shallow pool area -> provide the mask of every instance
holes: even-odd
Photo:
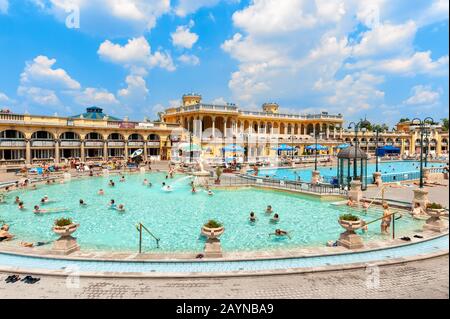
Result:
[[[396,180],[401,180],[414,178],[418,178],[420,167],[420,161],[390,161],[388,162],[380,162],[378,170],[382,173],[383,181],[388,182],[392,181],[394,179],[392,175],[399,175]],[[288,168],[266,169],[259,169],[258,176],[268,177],[285,180],[299,180],[307,182],[311,181],[313,167],[309,168],[304,168],[296,169]],[[337,168],[333,166],[317,167],[320,172],[320,176],[324,178],[324,180],[328,182],[337,176]],[[367,173],[368,183],[372,183],[372,175],[376,170],[376,163],[367,163]],[[426,167],[435,168],[444,167],[445,165],[441,163],[428,163]],[[251,174],[253,171],[249,171]],[[406,174],[404,178],[403,174]]]
[[[166,179],[164,173],[126,174],[126,182],[119,182],[119,176],[83,178],[60,184],[39,186],[37,190],[15,191],[8,194],[7,203],[0,205],[0,219],[11,226],[10,232],[16,235],[18,241],[50,241],[58,238],[51,230],[55,218],[69,217],[81,226],[74,234],[82,250],[96,250],[138,252],[139,238],[135,225],[140,221],[160,239],[160,249],[157,249],[154,239],[144,234],[144,251],[177,252],[198,252],[203,250],[206,239],[200,235],[200,227],[210,219],[216,219],[224,224],[225,232],[221,239],[223,251],[245,251],[324,246],[328,240],[336,240],[343,231],[337,221],[339,215],[349,212],[355,213],[368,222],[381,216],[380,209],[371,209],[366,213],[353,208],[337,206],[328,201],[324,201],[304,195],[252,188],[214,190],[214,196],[208,196],[204,189],[195,194],[191,194],[188,176],[178,175],[173,179]],[[406,215],[395,223],[396,237],[410,234],[421,229],[424,221],[413,220]],[[68,212],[39,215],[33,214],[33,207],[46,195],[55,202],[44,204],[42,208],[65,208]],[[362,235],[364,241],[377,240],[387,237],[380,234],[380,227],[378,222],[369,225],[369,231]],[[274,211],[280,215],[280,221],[277,225],[270,222],[270,216],[264,212],[267,205],[272,205]],[[268,235],[278,228],[290,231],[291,238],[278,238]],[[117,204],[125,204],[126,212],[119,212],[109,208],[108,203],[113,198]],[[25,203],[26,210],[20,211],[14,201],[16,195]],[[248,218],[250,211],[255,211],[257,218],[256,223],[249,223]],[[172,186],[173,192],[166,192],[161,189],[163,181]],[[152,187],[143,185],[144,177],[153,183]],[[79,206],[79,198],[87,203],[86,207]],[[115,187],[108,186],[109,179],[115,180]],[[101,187],[106,194],[102,196],[96,193]]]
[[[448,253],[449,243],[449,236],[445,235],[440,237],[411,244],[377,250],[357,252],[342,254],[307,257],[230,261],[210,261],[206,260],[196,261],[177,261],[173,262],[161,261],[144,261],[138,262],[122,261],[118,262],[110,261],[76,260],[41,258],[0,253],[0,267],[12,267],[16,269],[31,269],[39,271],[58,271],[64,275],[75,273],[82,275],[86,273],[104,274],[108,273],[113,276],[130,273],[138,275],[159,275],[176,273],[189,276],[200,273],[217,273],[244,272],[258,274],[254,272],[268,271],[272,272],[281,270],[333,266],[341,266],[359,263],[384,262],[401,258],[406,258],[439,253]]]

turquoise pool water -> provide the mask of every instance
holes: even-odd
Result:
[[[214,196],[209,196],[203,191],[193,195],[190,191],[189,180],[179,175],[172,180],[165,180],[165,176],[162,172],[142,175],[126,175],[126,182],[119,182],[119,176],[111,176],[117,186],[113,188],[108,186],[109,178],[98,177],[76,180],[62,184],[42,186],[35,190],[13,192],[8,195],[7,204],[0,204],[0,219],[11,225],[10,231],[23,241],[42,241],[53,240],[57,237],[51,230],[54,220],[61,217],[69,217],[81,225],[75,234],[82,249],[118,250],[136,252],[138,248],[138,233],[135,226],[140,221],[157,236],[161,238],[160,250],[166,252],[202,251],[206,239],[199,236],[201,226],[209,219],[215,219],[221,221],[227,229],[222,237],[222,248],[227,251],[270,249],[293,247],[322,246],[329,240],[336,240],[343,230],[336,221],[339,215],[350,210],[369,221],[380,216],[381,212],[377,210],[371,210],[367,214],[345,207],[338,207],[330,203],[309,197],[273,191],[248,188],[235,190],[216,190]],[[422,223],[405,216],[396,222],[397,237],[421,229]],[[35,215],[31,209],[46,195],[57,202],[45,204],[42,208],[66,208],[68,212],[42,215]],[[281,220],[277,225],[270,223],[270,218],[263,213],[267,205],[272,205],[275,212],[279,213]],[[369,232],[363,236],[367,240],[382,238],[378,222],[370,225]],[[279,239],[269,236],[277,227],[291,232],[292,238]],[[127,210],[122,213],[109,209],[108,202],[114,198],[117,204],[123,203]],[[144,234],[144,250],[156,250],[155,240]],[[14,203],[15,195],[25,202],[26,211],[20,211]],[[174,191],[170,193],[165,192],[160,188],[163,181],[172,184]],[[253,224],[248,222],[249,211],[254,211],[259,219]],[[154,184],[151,188],[142,184],[144,178],[148,179]],[[78,199],[82,199],[88,204],[85,208],[79,206]],[[96,195],[100,187],[106,191],[104,196]]]
[[[172,272],[191,274],[191,273],[210,272],[251,271],[278,270],[296,268],[315,267],[356,263],[369,263],[374,261],[394,259],[433,253],[449,249],[449,237],[447,235],[438,238],[409,245],[373,251],[345,254],[321,256],[265,260],[231,261],[212,261],[202,260],[198,262],[154,262],[150,261],[144,262],[115,262],[53,259],[18,256],[0,253],[0,266],[53,270],[65,270],[69,274],[75,271],[84,272],[111,272],[134,273],[144,272],[149,273],[174,273]]]
[[[282,168],[278,169],[261,169],[258,174],[260,176],[267,176],[279,179],[294,180],[298,180],[299,177],[301,181],[310,181],[313,168],[303,169],[297,169]],[[379,162],[379,171],[383,174],[395,174],[419,172],[420,162],[416,161],[393,161],[389,162]],[[327,167],[319,167],[318,169],[321,175],[325,180],[329,180],[337,176],[337,168],[333,166],[329,166]],[[372,179],[372,175],[376,170],[376,164],[367,164],[367,174],[370,183]],[[428,163],[427,167],[442,167],[446,165],[438,163]],[[352,173],[352,167],[351,169],[351,175]]]

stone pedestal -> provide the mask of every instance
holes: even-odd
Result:
[[[199,172],[195,172],[191,174],[194,176],[194,181],[193,179],[194,185],[194,186],[199,187],[205,187],[209,185],[209,181],[210,173],[206,171],[201,171]]]
[[[427,219],[425,224],[423,227],[424,230],[429,230],[437,232],[443,232],[447,230],[448,229],[448,225],[445,221],[440,218],[444,214],[445,210],[441,209],[443,210],[427,210],[427,214],[431,217]]]
[[[380,172],[375,172],[373,173],[374,185],[375,183],[378,187],[382,187],[383,183],[382,178],[381,179],[382,173]]]
[[[61,237],[53,243],[52,252],[53,254],[62,255],[67,255],[79,250],[80,249],[75,238],[70,235],[75,232],[78,227],[78,224],[72,224],[72,225],[60,227],[54,226],[53,231]]]
[[[425,211],[427,210],[427,207],[426,207],[429,202],[428,197],[428,190],[424,188],[420,189],[420,188],[413,190],[414,194],[414,197],[412,203],[412,207],[414,208],[416,203],[419,203],[421,208]]]
[[[362,224],[361,225],[361,221],[345,221],[339,220],[339,223],[342,227],[346,229],[346,231],[340,234],[340,236],[338,240],[338,245],[342,246],[349,249],[358,249],[364,247],[364,245],[362,239],[359,235],[355,233],[355,230],[359,228]]]
[[[353,180],[350,184],[350,189],[348,192],[348,198],[359,203],[361,201],[362,195],[362,185],[361,181],[357,180]]]
[[[221,247],[220,239],[218,238],[209,238],[206,243],[204,250],[206,259],[207,258],[219,258],[223,257]]]
[[[311,183],[314,184],[318,184],[320,179],[320,172],[315,170],[313,171],[312,172],[312,176]]]

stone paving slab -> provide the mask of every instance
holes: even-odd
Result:
[[[8,273],[0,273],[0,296],[5,299],[30,298],[80,298],[84,299],[159,298],[192,299],[219,298],[229,299],[238,298],[250,299],[255,298],[267,299],[292,298],[296,299],[313,298],[348,298],[355,299],[378,298],[388,299],[413,298],[428,299],[432,298],[449,299],[449,259],[448,254],[440,257],[385,266],[327,272],[309,273],[256,277],[250,276],[235,278],[211,278],[161,279],[141,278],[137,279],[121,278],[80,278],[78,283],[77,278],[45,276],[40,276],[41,280],[35,284],[28,284],[21,282],[10,284],[4,283]]]

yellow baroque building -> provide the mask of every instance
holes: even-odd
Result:
[[[0,112],[0,165],[35,164],[45,162],[61,163],[68,159],[78,159],[82,161],[105,161],[117,159],[125,159],[137,149],[144,149],[144,159],[168,159],[172,144],[170,138],[171,133],[179,128],[170,124],[155,122],[136,122],[114,118],[106,115],[100,107],[90,107],[82,114],[71,117],[44,116],[23,114],[24,115]]]
[[[282,144],[295,147],[297,156],[304,154],[306,146],[314,144],[316,136],[320,144],[329,147],[323,153],[332,154],[337,151],[335,147],[343,143],[354,143],[356,139],[353,131],[345,128],[343,114],[334,115],[325,113],[297,115],[280,113],[278,103],[265,103],[260,111],[244,110],[233,104],[220,105],[204,104],[200,94],[185,94],[179,107],[169,108],[161,114],[161,121],[151,122],[145,120],[141,122],[115,118],[104,114],[102,109],[97,107],[89,107],[85,113],[69,117],[46,116],[0,112],[0,166],[44,163],[62,163],[69,159],[78,159],[82,161],[106,161],[115,159],[126,160],[136,149],[144,149],[144,160],[155,159],[170,160],[171,156],[178,153],[180,145],[191,142],[199,145],[207,157],[222,158],[224,146],[232,144],[243,145],[247,158],[270,157],[278,155],[275,146]],[[396,130],[379,132],[378,141],[376,132],[359,132],[357,139],[360,147],[370,153],[374,153],[376,146],[392,145],[401,148],[401,153],[407,155],[417,154],[420,150],[420,134],[419,127],[409,122],[398,123]],[[434,126],[425,136],[427,152],[437,157],[448,153],[448,133],[439,126]]]

